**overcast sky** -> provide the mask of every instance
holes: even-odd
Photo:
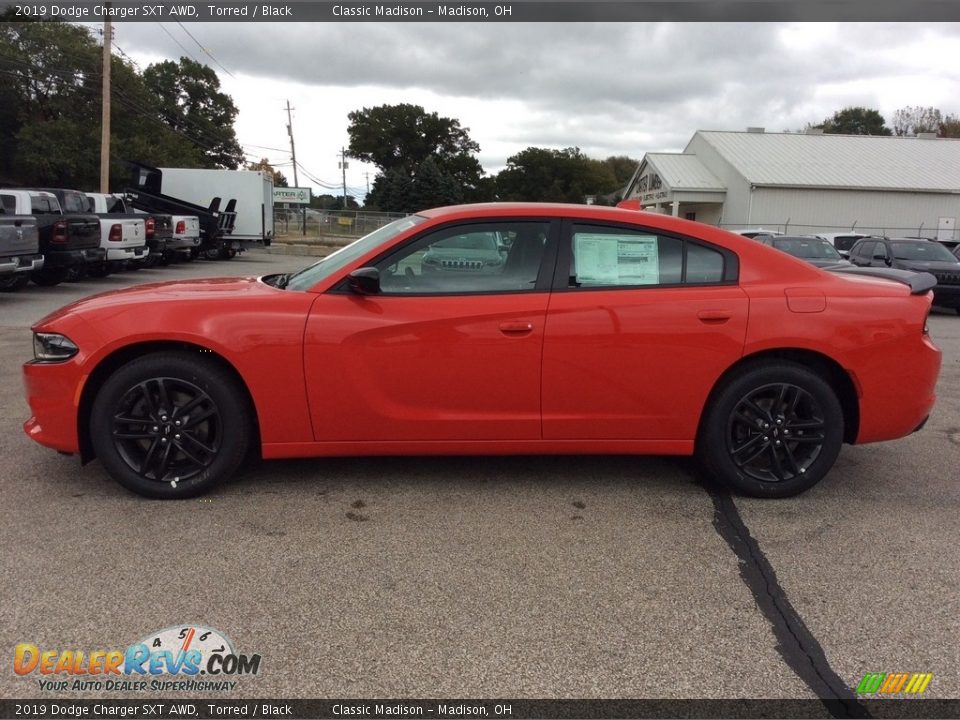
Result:
[[[204,23],[164,23],[115,23],[115,44],[141,66],[187,54],[213,67],[239,109],[236,133],[251,159],[267,156],[292,181],[284,102],[291,100],[298,161],[317,179],[339,187],[338,152],[347,142],[347,113],[364,107],[408,102],[459,120],[481,147],[479,158],[487,172],[500,171],[508,157],[530,146],[559,148],[577,146],[596,159],[621,154],[640,159],[646,152],[681,151],[696,129],[740,129],[759,125],[770,131],[798,130],[848,105],[878,108],[890,122],[895,109],[908,105],[929,105],[960,115],[960,24],[831,24],[479,23],[315,23]],[[376,169],[353,161],[347,172],[347,186],[361,195]],[[299,183],[326,192],[301,174]],[[198,43],[233,75],[220,68]]]

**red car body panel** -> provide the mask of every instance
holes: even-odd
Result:
[[[922,330],[932,299],[885,280],[842,277],[818,269],[774,249],[715,228],[667,216],[591,206],[496,204],[439,209],[422,213],[428,220],[391,240],[394,247],[440,224],[465,220],[526,217],[577,219],[635,225],[703,240],[734,252],[739,259],[739,281],[707,286],[655,287],[450,296],[360,296],[336,289],[350,271],[366,265],[388,246],[376,248],[305,292],[281,290],[254,279],[192,281],[141,286],[82,300],[39,321],[33,330],[66,334],[81,350],[62,363],[27,362],[23,370],[32,416],[24,428],[35,441],[68,453],[81,450],[78,412],[86,385],[100,364],[114,353],[144,343],[183,342],[211,351],[231,365],[245,384],[255,407],[264,457],[411,454],[624,453],[690,454],[708,396],[723,373],[745,357],[769,351],[807,350],[833,360],[849,375],[857,392],[860,418],[857,443],[903,437],[919,425],[931,410],[941,354]]]

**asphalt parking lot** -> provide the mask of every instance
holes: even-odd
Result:
[[[927,697],[960,698],[960,316],[938,310],[930,319],[931,334],[944,353],[937,408],[924,430],[898,442],[844,449],[830,477],[797,499],[772,501],[732,498],[704,488],[687,460],[663,458],[388,458],[262,462],[200,500],[167,503],[145,500],[115,485],[96,462],[86,466],[29,442],[20,428],[27,416],[19,365],[31,356],[29,324],[70,299],[123,285],[177,278],[289,271],[307,263],[299,257],[250,253],[228,262],[200,262],[0,296],[0,543],[0,646],[9,659],[17,642],[59,650],[120,648],[165,627],[198,622],[224,632],[240,651],[263,656],[260,675],[241,678],[233,697],[802,698],[853,689],[866,672],[932,672]],[[42,697],[35,678],[19,678],[7,666],[0,677],[3,698]]]

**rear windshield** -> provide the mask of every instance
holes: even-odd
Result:
[[[76,212],[81,213],[88,212],[88,205],[86,196],[82,193],[69,191],[64,193],[63,200],[63,212]]]
[[[775,247],[796,257],[810,259],[837,259],[841,257],[836,249],[828,242],[816,239],[782,239],[774,238],[772,242]]]

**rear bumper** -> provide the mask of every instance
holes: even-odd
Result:
[[[30,272],[42,269],[44,265],[44,259],[42,255],[38,254],[26,254],[16,256],[0,257],[0,274],[11,274],[19,272]]]
[[[173,236],[168,242],[167,248],[170,250],[187,250],[200,247],[201,243],[199,236],[195,237],[181,237]]]
[[[888,358],[895,357],[898,362],[886,362],[884,367],[874,369],[869,376],[860,375],[856,378],[860,393],[860,426],[856,443],[863,443],[890,440],[904,437],[920,429],[932,411],[936,400],[935,388],[941,365],[942,353],[926,335],[908,342],[901,342],[896,349],[883,357]]]
[[[100,263],[106,261],[106,250],[98,247],[78,250],[57,250],[44,253],[45,264],[47,268],[68,267],[83,265],[89,263]]]
[[[106,259],[111,262],[120,261],[140,261],[146,258],[150,251],[145,244],[141,246],[120,248],[108,248],[106,252]]]

